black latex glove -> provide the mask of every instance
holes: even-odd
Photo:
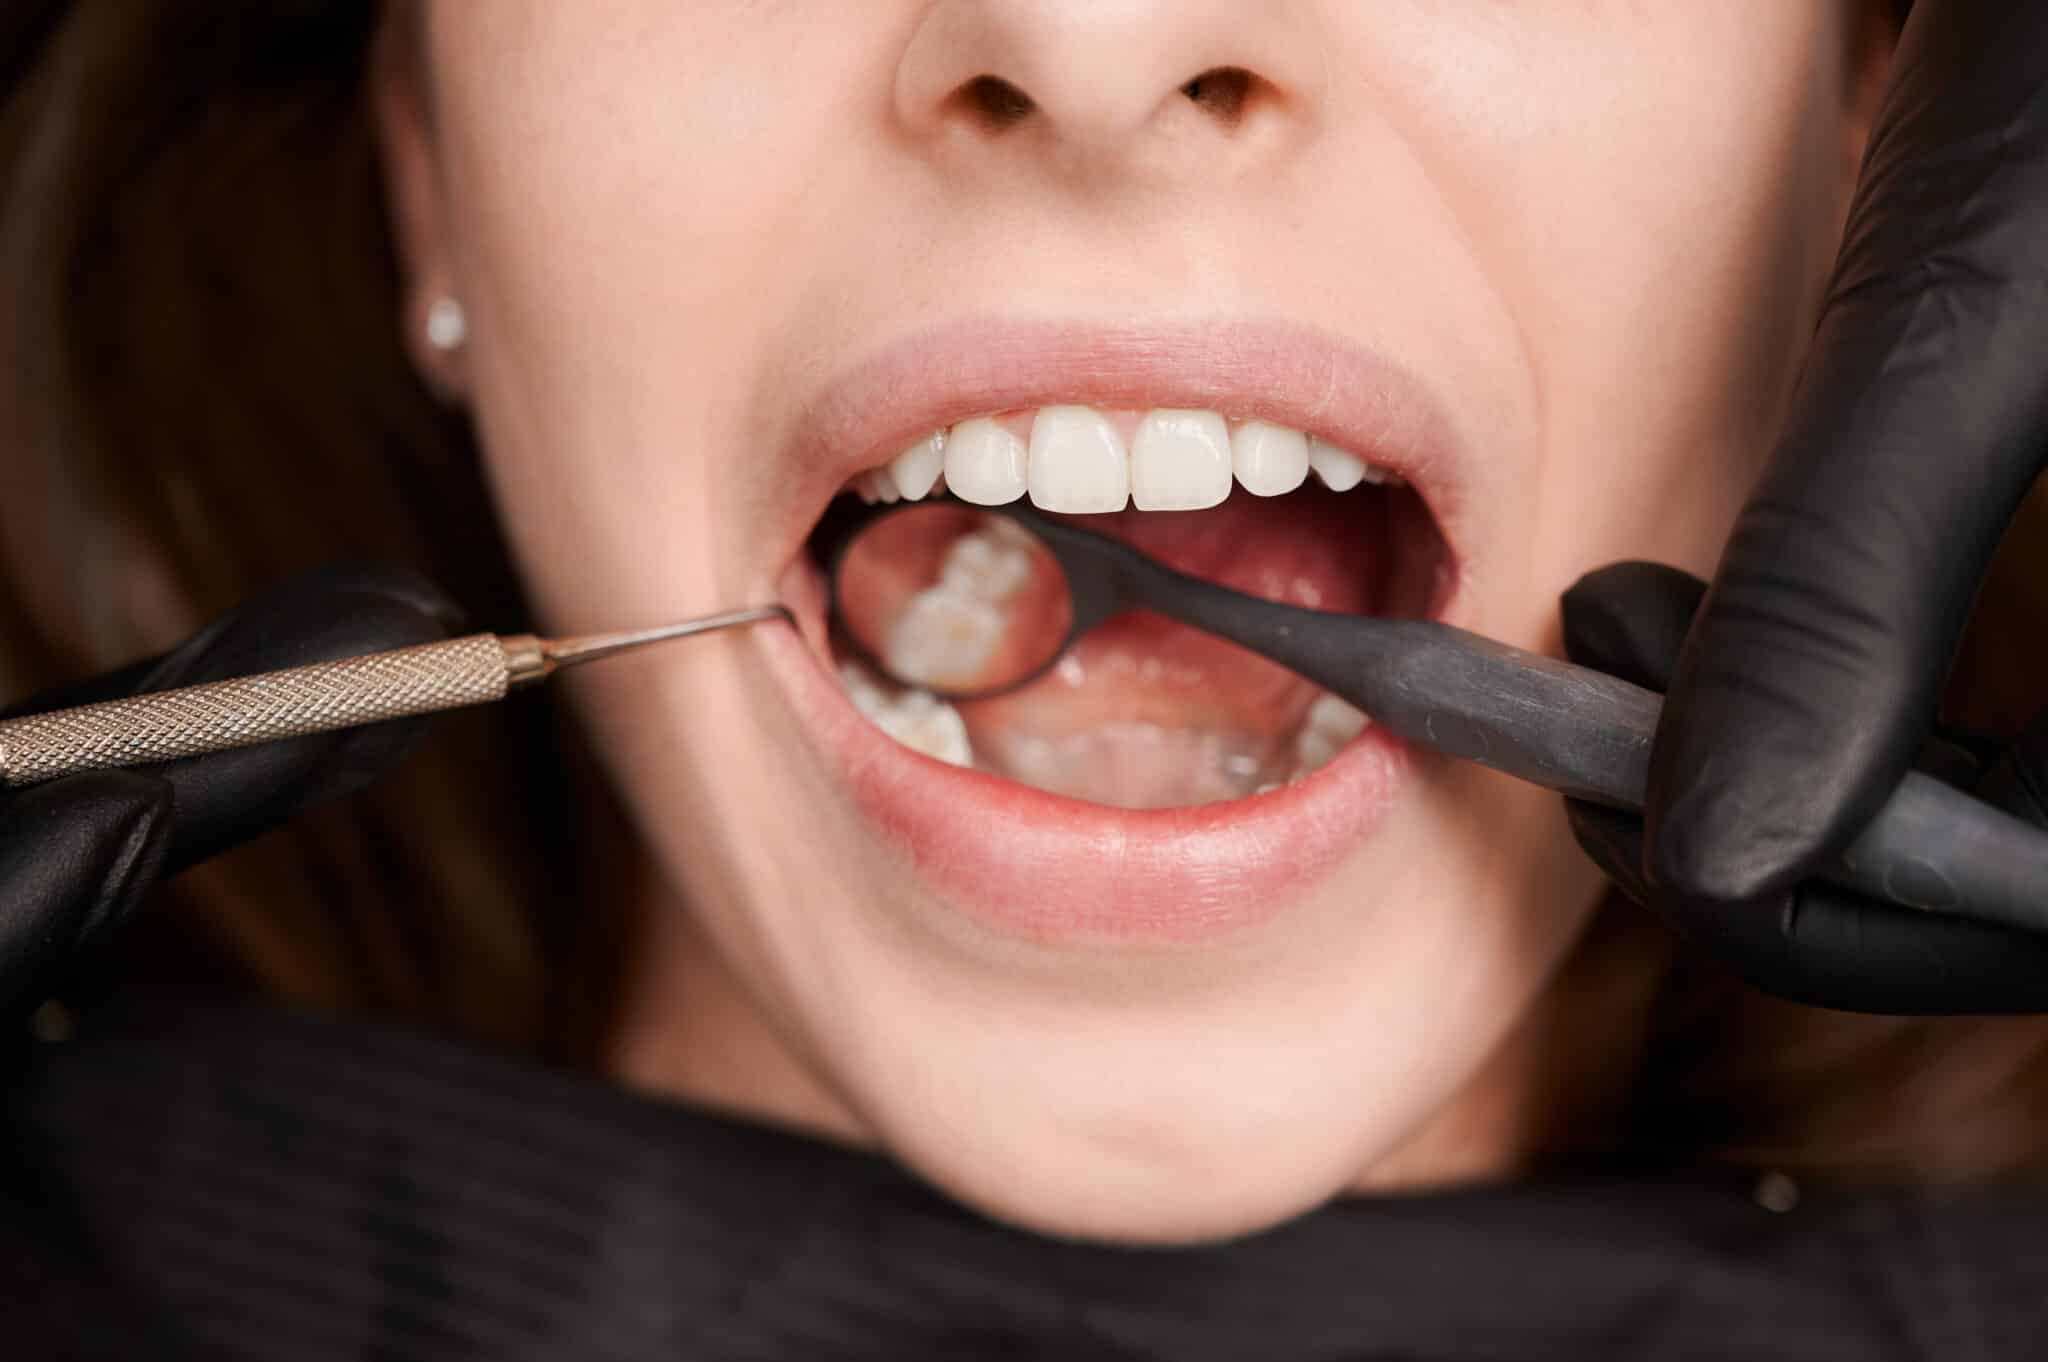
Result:
[[[1836,275],[1785,437],[1738,524],[1677,666],[1654,751],[1647,800],[1648,872],[1660,887],[1689,896],[1743,901],[1786,887],[1847,843],[1889,795],[1924,740],[1978,580],[2015,508],[2048,457],[2048,5],[2038,0],[1919,0],[1896,55],[1894,82],[1877,122]]]
[[[1568,801],[1572,827],[1581,845],[1626,893],[1665,912],[1689,940],[1715,954],[1752,984],[1795,1001],[1850,1010],[1914,1014],[2048,1011],[2048,937],[1900,907],[1813,880],[1743,901],[1705,900],[1650,886],[1643,876],[1643,823],[1634,815]],[[1605,568],[1582,579],[1562,600],[1565,647],[1572,660],[1662,691],[1706,586],[1683,572],[1654,564],[1628,563]],[[1987,752],[1936,739],[1922,753],[1922,767],[2031,822],[2048,827],[2048,710],[2004,752]]]
[[[239,844],[309,808],[364,786],[400,758],[424,731],[426,720],[410,720],[300,738],[133,771],[94,772],[12,792],[0,791],[0,1015],[34,1002],[74,953],[114,925],[163,877]],[[391,569],[348,567],[309,573],[246,603],[167,655],[28,702],[6,713],[32,712],[441,640],[458,625],[458,612],[432,586]]]

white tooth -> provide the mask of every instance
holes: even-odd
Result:
[[[1300,431],[1255,420],[1240,427],[1232,441],[1234,471],[1238,483],[1255,496],[1274,496],[1293,491],[1305,481],[1309,470],[1308,440]]]
[[[956,425],[946,436],[944,455],[944,476],[950,492],[961,500],[980,505],[1001,505],[1015,500],[1026,492],[1027,449],[1024,443],[997,422],[988,418],[975,418]]]
[[[1028,487],[1031,502],[1043,510],[1066,513],[1106,513],[1124,510],[1130,498],[1130,471],[1121,438],[1107,417],[1089,407],[1052,406],[1041,409],[1034,420],[1029,454]]]
[[[1367,727],[1370,721],[1367,715],[1335,695],[1326,692],[1318,696],[1311,706],[1296,739],[1296,758],[1292,779],[1298,779],[1313,772],[1329,762],[1338,751]]]
[[[1375,464],[1367,463],[1364,467],[1362,479],[1366,483],[1383,486],[1406,486],[1405,481],[1397,472]]]
[[[1319,768],[1330,760],[1337,750],[1338,744],[1328,736],[1312,728],[1306,728],[1298,735],[1296,743],[1296,776],[1305,775]]]
[[[919,592],[889,628],[882,659],[893,676],[932,688],[956,692],[974,690],[986,685],[983,675],[1004,634],[1008,615],[995,605],[953,589],[938,587]]]
[[[876,504],[879,498],[867,473],[856,475],[847,486],[866,504],[871,505]]]
[[[1340,745],[1354,738],[1367,727],[1370,721],[1366,714],[1336,695],[1325,692],[1312,703],[1306,719],[1306,726],[1332,739]]]
[[[910,690],[893,697],[887,694],[865,669],[849,661],[838,669],[841,682],[858,711],[891,738],[928,756],[958,766],[971,766],[974,757],[959,711],[925,691]]]
[[[888,466],[888,470],[902,496],[910,500],[920,500],[933,490],[943,469],[945,456],[944,432],[936,432],[905,448]]]
[[[1005,515],[987,515],[975,533],[986,537],[996,544],[1025,550],[1027,559],[1039,546],[1039,541],[1035,535],[1012,517]]]
[[[1029,579],[1034,545],[1027,533],[1004,516],[989,516],[989,523],[957,539],[950,547],[940,573],[941,587],[972,599],[993,604],[1005,600]],[[1026,537],[1019,539],[1009,532],[1011,528]]]
[[[895,504],[901,500],[901,493],[891,474],[887,468],[870,470],[868,477],[879,500],[888,504]]]
[[[1130,449],[1130,479],[1133,504],[1139,509],[1169,511],[1206,509],[1222,502],[1229,495],[1232,473],[1232,455],[1228,427],[1221,416],[1209,411],[1160,409],[1149,412],[1140,423]]]
[[[838,668],[838,674],[842,687],[853,701],[857,710],[865,716],[872,717],[872,713],[884,700],[882,692],[865,668],[852,661],[843,661]]]
[[[1321,479],[1332,491],[1343,492],[1352,489],[1363,479],[1366,466],[1363,461],[1346,451],[1325,443],[1318,439],[1310,438],[1307,461]]]
[[[892,726],[883,729],[898,741],[930,757],[955,766],[966,767],[973,763],[973,753],[963,720],[955,707],[923,691],[911,691],[899,703]]]

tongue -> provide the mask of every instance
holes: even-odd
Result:
[[[1134,610],[1109,621],[1080,639],[1054,670],[1021,691],[959,707],[980,765],[1038,788],[1123,807],[1166,807],[1232,798],[1289,778],[1296,766],[1295,736],[1319,690],[1274,663],[1151,613]],[[1069,518],[1074,524],[1126,542],[1172,568],[1261,598],[1343,613],[1373,613],[1384,499],[1307,487],[1282,499],[1235,495],[1217,508],[1198,512],[1141,512]]]

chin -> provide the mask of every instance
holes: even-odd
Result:
[[[1100,1129],[1048,1132],[1042,1111],[1013,1133],[958,1128],[953,1120],[916,1121],[915,1132],[890,1145],[892,1154],[953,1199],[987,1217],[1027,1231],[1062,1238],[1131,1245],[1199,1245],[1260,1233],[1313,1210],[1341,1193],[1358,1174],[1358,1151],[1333,1134],[1353,1135],[1355,1121],[1331,1119],[1309,1132],[1317,1112],[1297,1107],[1287,1123],[1303,1136],[1291,1139],[1284,1128],[1220,1118],[1211,1100],[1192,1110],[1157,1106],[1123,1120],[1099,1112]]]
[[[1206,1243],[1268,1230],[1370,1181],[1377,1166],[1399,1152],[1405,1183],[1490,1175],[1493,1151],[1443,1167],[1413,1157],[1415,1140],[1485,1066],[1578,928],[1576,910],[1533,922],[1499,915],[1516,929],[1485,942],[1458,928],[1408,930],[1417,918],[1456,924],[1490,888],[1458,877],[1386,881],[1366,856],[1297,910],[1317,927],[1296,940],[1273,941],[1257,928],[1237,944],[1124,953],[1122,962],[1009,958],[985,971],[932,960],[845,959],[861,977],[864,1008],[848,1000],[811,1023],[823,1035],[818,1066],[836,1076],[874,1142],[917,1174],[978,1213],[1040,1234],[1123,1243]],[[901,980],[916,968],[954,981],[911,996]],[[1331,947],[1325,935],[1351,919],[1353,942]],[[949,912],[944,905],[922,903],[889,911]]]

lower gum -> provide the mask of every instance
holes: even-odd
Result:
[[[1218,733],[1165,729],[1150,724],[1109,724],[1090,732],[1052,739],[1014,732],[974,735],[977,767],[1043,791],[1105,805],[1133,809],[1179,807],[1241,798],[1288,777],[1270,754],[1258,754]]]

